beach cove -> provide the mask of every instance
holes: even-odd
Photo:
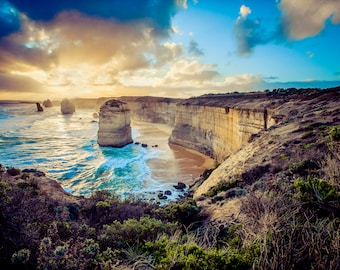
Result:
[[[0,163],[7,167],[30,168],[46,171],[47,176],[58,181],[66,191],[74,195],[82,195],[87,196],[96,190],[107,190],[120,196],[134,195],[148,198],[157,197],[158,191],[171,190],[173,194],[168,198],[175,199],[183,193],[175,190],[173,186],[179,181],[189,185],[193,183],[206,168],[214,167],[214,160],[199,153],[179,146],[168,144],[168,140],[172,128],[163,124],[156,124],[141,122],[132,122],[132,134],[134,142],[138,142],[149,145],[145,147],[134,143],[121,148],[99,147],[96,141],[97,137],[98,122],[93,116],[93,110],[85,109],[80,109],[72,115],[62,115],[58,107],[48,108],[42,113],[36,112],[35,106],[31,104],[0,104],[0,151]]]

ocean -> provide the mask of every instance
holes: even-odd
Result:
[[[149,144],[147,148],[134,144],[130,144],[122,148],[100,147],[97,143],[98,119],[94,118],[92,109],[79,109],[72,115],[62,115],[59,107],[45,108],[43,112],[36,112],[36,104],[20,103],[14,104],[0,104],[0,162],[3,166],[23,169],[28,168],[37,169],[45,172],[47,176],[58,181],[66,191],[72,194],[88,196],[95,190],[107,190],[119,196],[124,197],[133,195],[142,198],[156,197],[159,191],[170,190],[173,194],[169,199],[175,199],[182,193],[173,188],[174,183],[179,182],[192,183],[206,167],[212,166],[202,155],[168,145],[169,127],[157,124],[137,123],[132,124],[132,136],[135,141]]]

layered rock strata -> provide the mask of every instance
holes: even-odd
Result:
[[[130,121],[130,110],[127,104],[123,102],[118,100],[113,99],[108,101],[107,101],[100,107],[99,116],[98,143],[99,145],[103,146],[122,147],[132,142],[131,130]]]
[[[75,106],[71,101],[67,99],[63,99],[61,102],[61,110],[62,114],[73,114],[75,111]]]
[[[131,116],[133,120],[138,121],[154,123],[166,124],[172,126],[174,126],[176,114],[176,104],[184,100],[182,99],[166,98],[158,97],[144,96],[142,97],[122,97],[119,99],[129,104],[131,111]]]
[[[227,157],[234,153],[247,143],[252,134],[256,134],[261,130],[266,129],[276,122],[271,118],[274,111],[272,108],[273,101],[263,93],[261,94],[249,94],[245,95],[239,94],[213,95],[204,96],[196,98],[191,98],[177,105],[175,126],[170,137],[169,142],[175,144],[194,149],[219,161],[223,161]]]

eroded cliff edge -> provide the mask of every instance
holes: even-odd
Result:
[[[278,119],[275,116],[275,108],[284,101],[278,97],[274,98],[266,93],[257,93],[239,94],[234,94],[208,95],[188,99],[178,104],[177,109],[174,128],[171,136],[168,142],[190,148],[212,157],[220,162],[237,151],[247,143],[252,134],[255,134],[270,127],[276,123]]]

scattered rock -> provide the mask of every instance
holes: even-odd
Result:
[[[168,197],[163,194],[164,193],[160,193],[159,192],[158,197],[160,200],[164,200],[168,198]]]
[[[166,195],[172,195],[172,192],[169,190],[167,190],[163,193]]]
[[[175,187],[173,188],[178,189],[182,189],[186,188],[186,184],[185,184],[182,182],[178,182],[178,184],[173,186]]]
[[[149,146],[146,144],[142,143],[142,147],[147,148]]]
[[[98,113],[94,112],[96,113],[93,113],[93,118],[99,118],[99,117]]]

